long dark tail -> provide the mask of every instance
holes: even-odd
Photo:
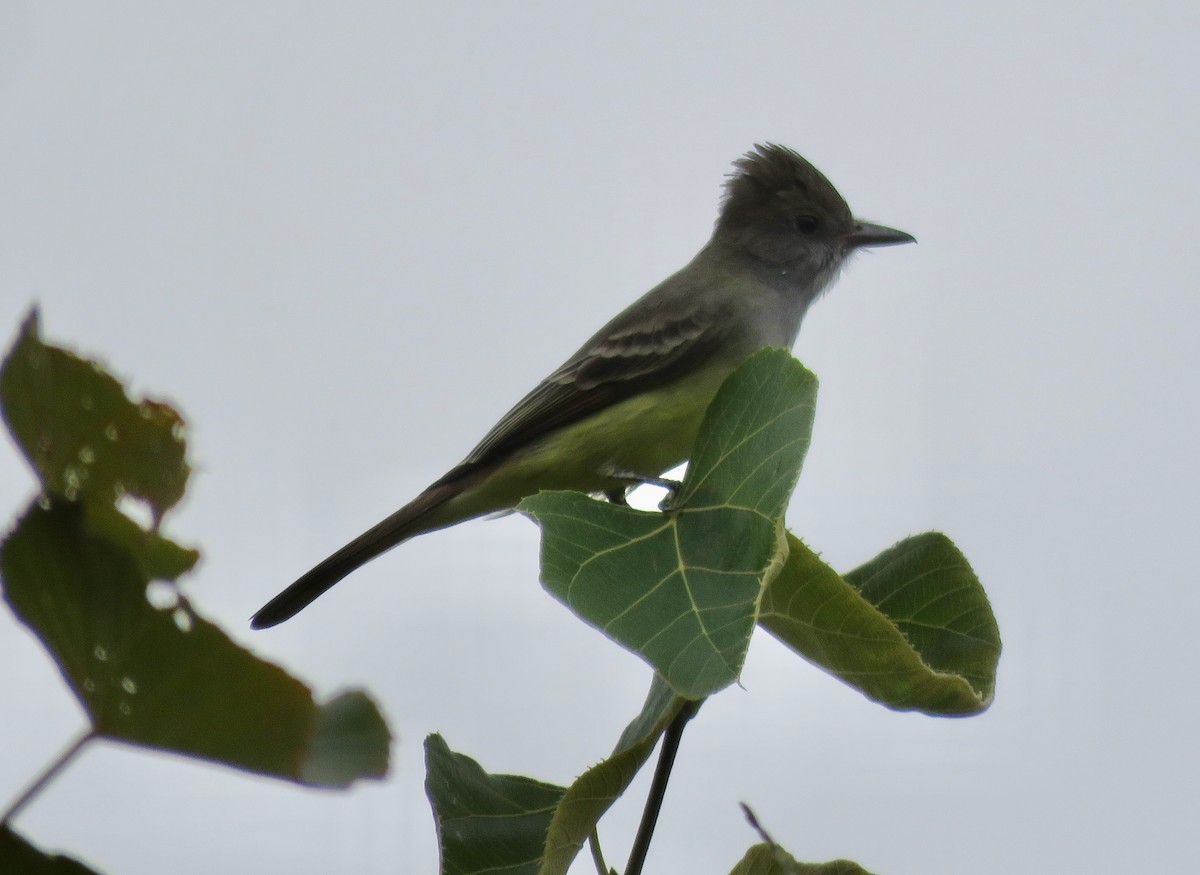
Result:
[[[288,620],[360,566],[411,537],[440,526],[429,526],[426,516],[463,490],[461,483],[439,481],[408,504],[334,553],[302,576],[259,610],[251,619],[251,628],[263,630]]]

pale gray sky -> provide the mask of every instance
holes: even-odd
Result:
[[[1179,871],[1189,862],[1200,781],[1193,663],[1198,419],[1197,111],[1196,3],[579,4],[41,3],[9,1],[0,7],[0,325],[10,337],[31,301],[41,302],[46,335],[104,356],[139,389],[172,397],[189,417],[196,478],[169,531],[206,552],[189,586],[200,609],[328,694],[348,683],[373,690],[400,736],[392,779],[345,794],[311,792],[178,759],[101,746],[88,752],[18,822],[40,844],[78,853],[107,872],[434,872],[437,850],[422,786],[421,737],[433,730],[492,769],[565,783],[604,754],[642,702],[645,666],[575,620],[536,585],[537,530],[521,517],[468,525],[416,541],[369,566],[280,630],[251,634],[245,618],[298,573],[407,499],[465,453],[503,411],[604,321],[691,256],[707,238],[729,162],[761,139],[792,145],[828,174],[859,215],[914,232],[921,244],[859,257],[807,320],[796,352],[822,379],[815,438],[788,521],[836,566],[849,569],[910,532],[940,528],[963,547],[991,596],[1005,642],[995,705],[984,717],[954,721],[888,713],[761,638],[752,645],[743,686],[715,697],[687,732],[649,864],[655,872],[726,872],[754,839],[735,806],[743,799],[800,859],[851,857],[879,874]],[[0,616],[0,674],[7,701],[0,739],[0,797],[10,797],[80,726],[78,710],[34,640]],[[611,862],[623,861],[642,799],[638,787],[601,827]],[[0,494],[14,515],[33,483],[12,450],[0,453]]]

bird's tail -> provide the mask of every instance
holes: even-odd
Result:
[[[454,520],[431,524],[429,517],[463,489],[461,483],[439,481],[409,503],[328,557],[298,579],[259,610],[251,619],[252,629],[265,629],[288,620],[357,568],[391,548],[416,535],[448,524]]]

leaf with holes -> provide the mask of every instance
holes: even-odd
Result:
[[[137,556],[130,542],[110,538],[108,528],[94,529],[81,505],[60,499],[45,506],[33,504],[0,548],[0,570],[7,604],[54,656],[64,677],[89,716],[96,733],[113,740],[157,748],[313,785],[341,787],[361,778],[386,775],[390,734],[376,707],[362,692],[347,692],[320,706],[302,683],[238,646],[218,627],[200,617],[169,583],[158,580],[171,599],[155,608],[146,598],[155,555],[171,552],[155,534]]]
[[[157,522],[182,495],[188,476],[182,419],[166,404],[130,401],[123,386],[96,364],[41,341],[33,313],[0,368],[0,406],[16,440],[42,482],[42,492],[0,546],[4,598],[19,619],[43,642],[90,718],[94,734],[210,760],[307,784],[337,786],[386,774],[390,736],[378,709],[363,693],[349,692],[319,706],[303,684],[239,647],[217,627],[197,615],[176,585],[176,579],[194,566],[199,554],[163,537]],[[156,524],[148,530],[119,510],[123,495],[146,501]]]
[[[41,342],[36,310],[24,322],[19,337],[0,367],[0,410],[14,438],[48,492],[72,499],[86,499],[93,503],[109,504],[126,495],[146,502],[156,521],[183,496],[190,469],[186,461],[182,419],[170,405],[154,400],[131,401],[120,382],[98,365],[65,349]]]

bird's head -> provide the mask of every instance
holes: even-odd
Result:
[[[773,144],[759,145],[736,161],[726,184],[725,196],[713,238],[735,247],[770,266],[804,270],[812,276],[834,272],[851,252],[860,247],[890,245],[915,241],[911,234],[855,219],[844,199],[820,171],[792,149]]]

